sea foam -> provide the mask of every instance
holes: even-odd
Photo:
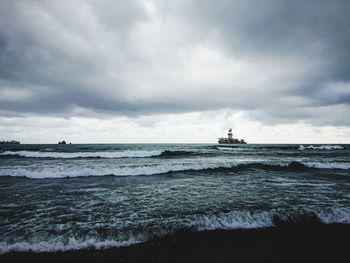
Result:
[[[350,169],[350,162],[305,162],[303,163],[306,167],[310,168],[325,169],[337,169],[346,170]]]
[[[121,167],[95,166],[84,167],[79,166],[67,167],[57,166],[34,169],[28,168],[22,168],[0,169],[0,176],[6,176],[25,177],[34,179],[55,178],[77,177],[96,176],[106,176],[110,175],[117,176],[126,176],[147,175],[166,174],[164,173],[183,171],[196,171],[208,169],[229,168],[236,166],[235,164],[225,163],[224,162],[210,163],[202,164],[204,163],[176,163],[174,164],[166,163],[158,165],[126,166]]]
[[[309,223],[303,221],[315,217],[321,222],[326,224],[341,223],[350,224],[350,208],[334,208],[323,210],[314,210],[308,209],[295,213],[286,211],[279,213],[275,210],[257,212],[253,213],[248,211],[233,211],[226,213],[222,213],[215,215],[194,215],[187,219],[184,224],[169,225],[168,228],[160,227],[156,233],[150,234],[147,230],[129,235],[122,240],[108,239],[104,239],[99,236],[93,237],[83,237],[77,238],[71,237],[64,241],[58,237],[50,239],[44,240],[40,237],[38,241],[30,241],[8,242],[4,241],[0,242],[0,254],[12,252],[51,252],[77,250],[90,248],[97,249],[104,249],[108,248],[128,246],[146,241],[156,236],[162,236],[174,233],[174,231],[184,229],[192,229],[196,231],[218,230],[223,229],[227,230],[234,229],[255,229],[269,227],[276,227],[275,219],[278,218],[279,222],[298,224]]]
[[[299,148],[299,150],[339,150],[344,149],[344,147],[339,145],[326,145],[314,146],[312,145],[308,146],[300,145]]]
[[[99,249],[104,249],[114,247],[121,247],[133,245],[141,242],[145,240],[138,240],[132,237],[130,240],[121,241],[109,240],[100,240],[93,238],[83,239],[69,238],[68,242],[66,243],[57,240],[41,241],[37,243],[24,242],[10,243],[4,242],[0,242],[0,254],[5,254],[11,252],[52,252],[76,250],[86,249],[90,248]]]
[[[172,172],[197,171],[204,171],[209,170],[212,172],[216,170],[219,171],[223,169],[237,169],[241,170],[253,168],[254,169],[281,169],[296,170],[312,168],[313,169],[329,169],[350,170],[350,163],[346,162],[273,162],[269,161],[263,162],[239,162],[218,161],[214,162],[209,162],[205,163],[199,162],[171,163],[166,163],[154,165],[128,166],[105,166],[101,165],[85,166],[62,166],[30,167],[22,167],[0,168],[0,176],[25,177],[34,179],[57,178],[77,177],[100,176],[129,176],[152,175],[166,174]]]
[[[237,211],[233,211],[225,214],[215,215],[202,216],[197,219],[194,224],[195,229],[199,231],[207,230],[226,229],[248,229],[268,227],[273,226],[273,214],[268,212],[254,213]]]

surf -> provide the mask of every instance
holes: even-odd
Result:
[[[266,211],[254,212],[234,210],[226,213],[210,214],[201,215],[193,214],[188,216],[186,220],[181,223],[177,223],[174,221],[168,221],[165,225],[161,224],[152,231],[150,231],[145,228],[132,231],[125,229],[120,229],[117,236],[113,237],[105,237],[97,232],[93,235],[81,234],[77,237],[71,237],[67,238],[63,236],[58,237],[42,236],[36,236],[29,241],[22,237],[19,241],[2,240],[0,243],[0,254],[5,254],[11,252],[60,252],[85,249],[104,249],[129,246],[148,241],[152,238],[175,234],[177,232],[198,232],[218,230],[252,229],[273,228],[296,226],[306,226],[322,224],[350,224],[350,209],[343,207],[337,207],[328,209],[316,209],[286,210],[278,211],[274,209]]]
[[[208,163],[194,162],[164,163],[151,165],[129,166],[118,166],[114,167],[106,166],[73,166],[41,167],[37,168],[15,167],[8,169],[0,169],[0,176],[23,177],[34,179],[50,179],[67,178],[79,177],[122,176],[137,176],[158,175],[181,172],[223,173],[228,172],[238,172],[251,169],[268,171],[271,170],[296,172],[305,171],[312,169],[327,170],[350,170],[350,162],[301,162],[297,161],[285,162],[273,162],[269,161],[263,162],[235,162],[221,161],[211,162],[206,162]]]

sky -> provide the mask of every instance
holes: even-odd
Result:
[[[233,127],[234,137],[243,138],[249,143],[350,143],[350,1],[344,0],[268,0],[264,1],[252,0],[144,0],[105,0],[46,1],[4,0],[0,2],[0,140],[16,139],[24,143],[56,143],[62,139],[76,143],[216,143],[218,137],[225,136],[229,128]]]

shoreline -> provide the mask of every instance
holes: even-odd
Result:
[[[350,224],[329,224],[314,223],[299,225],[284,225],[276,227],[253,229],[217,230],[199,232],[181,231],[171,235],[155,238],[146,242],[124,247],[101,249],[86,249],[61,252],[10,252],[0,256],[0,262],[122,262],[299,262],[347,262],[350,257],[348,250],[348,243],[350,235]]]

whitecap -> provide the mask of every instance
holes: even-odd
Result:
[[[268,227],[273,226],[273,214],[268,212],[254,213],[238,211],[235,211],[224,214],[206,216],[202,216],[196,219],[194,226],[196,230],[201,231],[205,230],[228,229],[247,229]]]
[[[339,145],[325,145],[315,146],[311,145],[307,146],[301,145],[299,146],[299,150],[339,150],[344,149],[344,147]]]

